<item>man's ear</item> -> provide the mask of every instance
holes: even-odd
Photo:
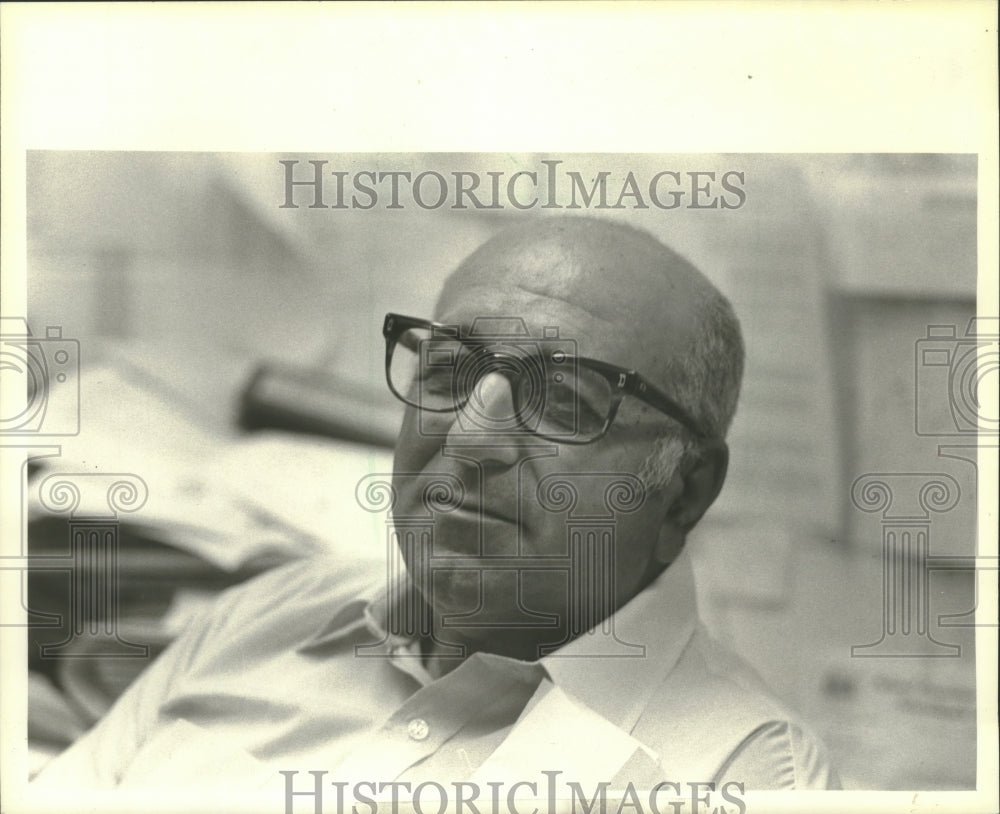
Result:
[[[654,553],[654,559],[663,568],[677,557],[684,545],[687,534],[698,522],[717,497],[725,480],[729,461],[728,447],[723,439],[714,439],[703,443],[695,455],[684,456],[667,489],[669,504],[659,531],[659,536]]]
[[[693,528],[716,499],[722,488],[727,474],[729,457],[728,447],[723,439],[711,439],[701,443],[696,452],[682,459],[679,473],[681,477],[682,489],[668,510],[667,519],[685,534]]]

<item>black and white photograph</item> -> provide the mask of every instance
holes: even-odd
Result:
[[[996,210],[995,153],[951,149],[778,149],[588,149],[411,149],[316,149],[316,135],[269,149],[57,142],[20,136],[14,164],[24,183],[15,223],[7,210],[3,283],[2,395],[4,746],[10,811],[122,810],[522,814],[533,812],[736,814],[790,810],[987,811],[996,796],[996,473],[999,447],[1000,313],[995,293],[996,232],[982,212]]]

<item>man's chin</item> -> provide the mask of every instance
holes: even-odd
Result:
[[[421,591],[436,616],[442,616],[448,614],[462,614],[476,612],[481,602],[481,576],[479,572],[472,570],[443,569],[432,571],[432,585],[429,595],[425,589]]]
[[[491,635],[522,631],[531,639],[531,628],[555,629],[566,617],[565,582],[561,580],[542,593],[537,590],[526,591],[520,586],[517,571],[442,570],[434,572],[433,591],[429,597],[423,592],[439,625],[445,630],[454,629],[464,638],[487,638]]]
[[[487,556],[517,556],[520,532],[518,525],[512,521],[485,514],[481,515],[460,509],[438,517],[435,522],[433,549],[436,556],[474,557]]]

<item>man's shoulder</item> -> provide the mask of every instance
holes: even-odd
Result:
[[[353,596],[360,590],[369,589],[378,578],[385,575],[385,565],[383,561],[369,558],[351,558],[330,554],[318,554],[294,560],[266,571],[226,592],[225,599],[233,604],[261,598],[263,594],[290,599],[301,594],[307,589],[313,592],[319,592],[328,599],[340,595]]]
[[[662,690],[671,705],[685,705],[692,716],[699,718],[714,716],[751,720],[762,718],[783,719],[794,717],[793,713],[775,696],[753,667],[738,653],[714,639],[702,625],[698,624],[674,668],[668,676]]]
[[[736,652],[716,641],[699,624],[677,663],[647,707],[642,723],[648,743],[664,748],[669,744],[699,742],[697,767],[685,763],[670,767],[677,772],[701,771],[700,777],[728,775],[728,769],[738,757],[740,768],[754,767],[752,776],[734,778],[755,788],[779,788],[783,785],[771,781],[773,777],[789,775],[803,781],[806,776],[820,775],[827,765],[825,749],[802,719],[772,692],[751,665]]]
[[[771,690],[753,666],[741,655],[712,636],[703,626],[699,625],[692,638],[687,661],[688,667],[705,679],[704,686],[710,689],[723,688],[727,694],[744,702],[750,702],[754,708],[764,712],[771,712],[785,718],[792,714]]]
[[[281,650],[299,645],[312,635],[348,603],[373,597],[385,579],[384,564],[368,559],[349,559],[328,555],[316,555],[279,566],[227,591],[221,596],[211,612],[212,617],[205,633],[205,640],[222,639],[231,644],[237,642],[252,643],[252,652]]]
[[[744,730],[742,739],[719,769],[715,779],[719,782],[729,780],[743,784],[747,789],[764,790],[795,789],[840,789],[840,780],[831,763],[827,748],[804,719],[774,694],[748,662],[734,651],[721,645],[706,635],[697,642],[701,659],[709,676],[706,685],[728,702],[716,708],[737,722]],[[713,720],[718,727],[722,716],[716,716]]]

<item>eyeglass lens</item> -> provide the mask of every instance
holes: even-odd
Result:
[[[462,409],[480,431],[499,432],[524,430],[555,439],[572,437],[578,441],[601,434],[611,410],[615,394],[604,376],[578,363],[574,357],[545,340],[520,339],[472,344],[450,337],[435,336],[427,328],[410,328],[400,334],[391,350],[388,381],[395,394],[404,401],[423,410],[435,412],[451,412]],[[510,411],[498,407],[495,397],[486,388],[487,376],[498,373],[510,384]]]

